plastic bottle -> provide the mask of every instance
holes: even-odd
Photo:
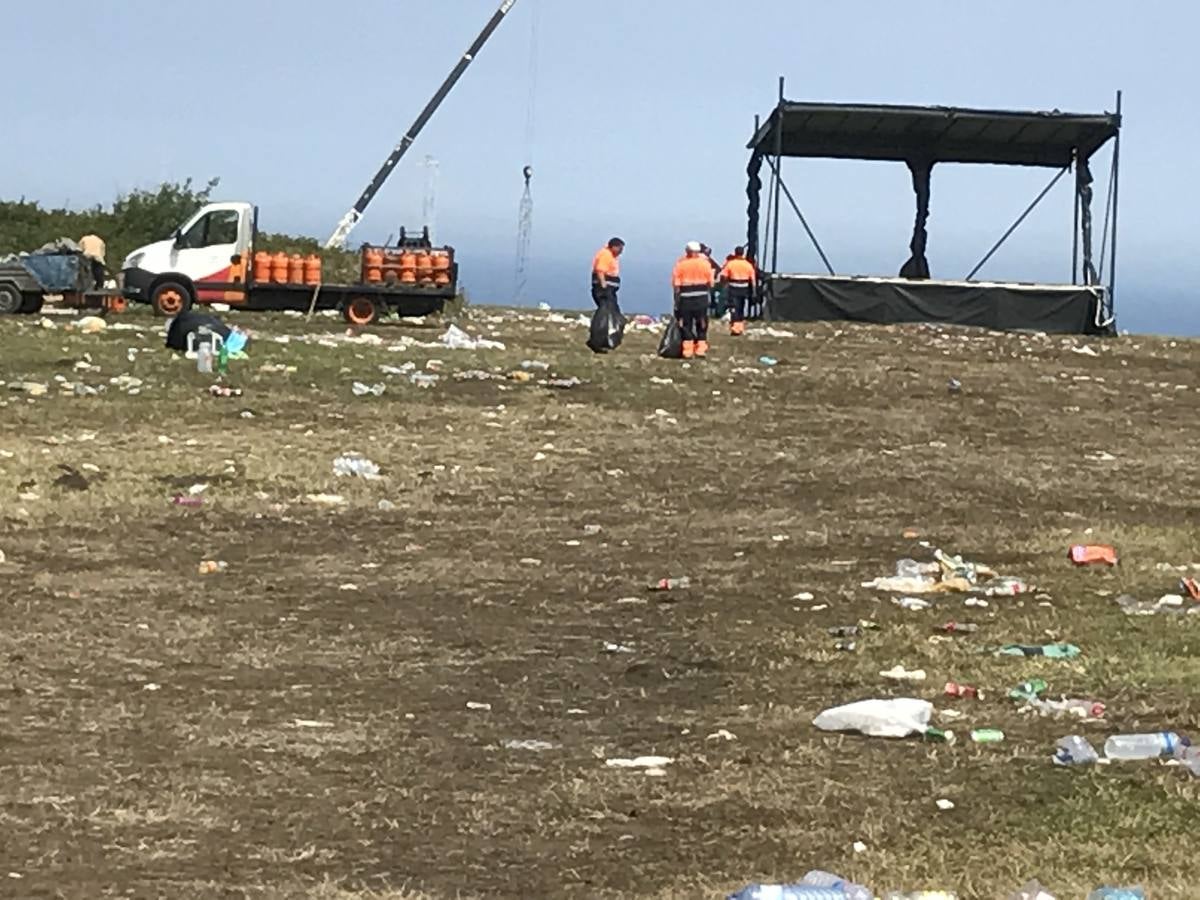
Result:
[[[1105,755],[1108,759],[1119,760],[1136,760],[1155,759],[1172,756],[1189,744],[1174,732],[1162,732],[1150,734],[1115,735],[1107,739],[1104,748]]]
[[[979,627],[977,624],[965,623],[960,623],[952,621],[938,627],[935,630],[949,634],[973,634],[979,632]]]
[[[1030,592],[1029,584],[1018,578],[1008,577],[1001,577],[990,582],[984,592],[987,597],[1007,597],[1020,595]]]
[[[656,591],[668,591],[688,589],[691,585],[690,578],[686,576],[679,578],[665,578],[660,580],[652,589]]]
[[[1084,719],[1100,719],[1104,717],[1106,710],[1105,703],[1084,699],[1077,699],[1045,700],[1034,698],[1026,701],[1028,705],[1047,715],[1058,715],[1065,714]]]
[[[874,895],[872,891],[864,886],[849,881],[836,874],[820,870],[814,870],[807,873],[801,883],[802,885],[837,889],[841,890],[846,900],[874,900]]]
[[[1088,900],[1145,900],[1146,896],[1142,888],[1138,887],[1121,888],[1107,887],[1100,887],[1089,895]]]
[[[1180,763],[1190,771],[1193,776],[1200,777],[1200,748],[1188,746],[1180,749],[1177,753],[1176,756]]]
[[[1019,891],[1011,896],[1008,900],[1055,900],[1055,897],[1036,879],[1029,882]]]
[[[847,894],[840,889],[799,884],[769,885],[753,884],[738,892],[729,896],[728,900],[846,900]]]
[[[1009,692],[1009,698],[1015,700],[1020,700],[1031,701],[1037,699],[1048,690],[1048,684],[1042,679],[1035,679],[1021,683]]]
[[[948,891],[913,891],[911,892],[892,892],[885,895],[883,900],[958,900],[958,894]]]
[[[1076,735],[1061,738],[1056,745],[1056,752],[1053,758],[1054,764],[1062,766],[1090,765],[1098,762],[1098,755],[1094,747],[1086,738]]]
[[[213,371],[213,352],[211,343],[204,342],[197,345],[196,353],[197,367],[198,372],[204,374],[211,374]]]
[[[999,651],[1001,655],[1032,657],[1043,657],[1057,659],[1073,659],[1081,655],[1081,649],[1074,645],[1063,643],[1040,646],[1014,645],[1003,646]]]
[[[924,574],[922,565],[915,560],[908,558],[897,561],[896,566],[896,573],[897,577],[908,578],[916,578],[920,577]]]

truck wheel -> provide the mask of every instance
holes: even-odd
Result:
[[[32,315],[41,312],[44,302],[44,296],[39,293],[27,293],[23,295],[23,300],[20,313]]]
[[[16,314],[20,312],[23,304],[23,298],[20,292],[16,288],[11,285],[5,284],[0,284],[0,313],[5,315]]]
[[[379,305],[375,299],[363,296],[350,299],[343,307],[343,317],[350,324],[361,327],[370,325],[376,322],[380,316]]]
[[[156,314],[165,317],[174,317],[190,308],[192,304],[190,294],[187,288],[175,282],[164,282],[155,288],[151,297],[151,304]]]

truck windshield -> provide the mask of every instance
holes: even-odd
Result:
[[[184,233],[178,243],[180,249],[198,249],[236,243],[237,239],[239,215],[235,210],[217,210],[209,213],[198,220]]]

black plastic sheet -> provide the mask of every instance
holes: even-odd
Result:
[[[974,326],[997,330],[1032,330],[1056,333],[1096,335],[1111,334],[1111,325],[1097,325],[1104,320],[1103,292],[1097,288],[1014,285],[787,276],[771,276],[768,286],[768,318],[783,321],[849,321],[880,324],[933,323]]]

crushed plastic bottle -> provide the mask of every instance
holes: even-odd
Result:
[[[376,397],[381,397],[386,391],[386,385],[382,383],[378,383],[373,385],[368,385],[361,382],[354,382],[352,385],[352,392],[355,397],[362,397],[372,395]]]
[[[1159,733],[1114,735],[1108,738],[1104,747],[1105,756],[1111,760],[1139,760],[1158,759],[1173,756],[1183,748],[1190,746],[1190,742],[1173,732],[1161,732]]]
[[[1053,894],[1038,881],[1036,879],[1029,882],[1019,891],[1010,896],[1009,900],[1056,900]]]
[[[1182,766],[1188,769],[1193,776],[1200,777],[1200,748],[1188,746],[1181,748],[1176,753],[1176,758]]]
[[[938,627],[934,630],[948,634],[973,634],[979,632],[979,625],[970,623],[961,623],[952,621]]]
[[[1021,579],[1012,577],[1003,577],[990,581],[984,591],[986,597],[1011,597],[1031,592],[1031,586]]]
[[[1074,645],[1065,643],[1057,643],[1040,646],[1019,645],[1013,644],[1002,647],[999,651],[1000,655],[1031,657],[1042,657],[1054,659],[1075,659],[1081,654],[1080,648]]]
[[[1141,887],[1101,887],[1089,894],[1088,900],[1146,900],[1146,895]]]
[[[919,578],[927,574],[925,567],[917,561],[910,558],[906,558],[897,561],[895,568],[895,573],[898,578]]]
[[[353,454],[346,454],[335,459],[333,463],[333,472],[336,477],[357,477],[367,480],[377,480],[381,477],[379,466],[367,458]]]
[[[840,889],[828,887],[797,884],[752,884],[734,894],[729,895],[728,900],[846,900],[847,894]]]
[[[849,881],[838,875],[822,870],[812,870],[805,875],[800,885],[837,889],[841,891],[846,900],[874,900],[874,894],[869,888]]]
[[[1063,738],[1058,741],[1053,759],[1055,764],[1061,766],[1078,766],[1096,764],[1099,759],[1097,752],[1090,742],[1086,738],[1076,735],[1072,735]]]
[[[1009,692],[1009,699],[1020,701],[1023,700],[1028,702],[1037,699],[1048,690],[1048,683],[1042,679],[1032,679],[1032,680],[1021,683]]]
[[[662,592],[666,592],[678,590],[685,590],[691,587],[691,582],[689,576],[684,576],[677,578],[664,578],[651,587],[651,591]]]
[[[1084,699],[1064,698],[1057,700],[1048,700],[1037,698],[1031,698],[1026,701],[1027,707],[1047,716],[1058,716],[1065,715],[1072,716],[1085,720],[1094,720],[1103,719],[1107,710],[1105,703]]]

